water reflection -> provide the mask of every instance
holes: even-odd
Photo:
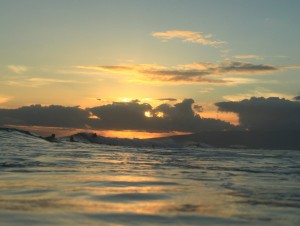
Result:
[[[189,213],[198,213],[208,215],[230,216],[235,214],[236,210],[229,204],[224,195],[216,190],[215,191],[198,183],[184,179],[180,183],[172,181],[162,181],[161,178],[136,176],[132,175],[105,175],[65,174],[47,174],[43,175],[43,180],[41,180],[41,175],[27,174],[25,178],[21,179],[17,177],[0,181],[0,209],[5,210],[19,210],[33,212],[55,211],[59,210],[64,211],[95,212],[107,213],[111,212],[149,214],[164,214]],[[225,210],[224,207],[226,201],[227,208]]]
[[[184,149],[141,149],[83,144],[60,143],[62,144],[38,143],[31,139],[21,140],[17,143],[12,143],[8,140],[0,140],[3,144],[0,149],[0,221],[5,225],[134,225],[199,225],[203,224],[216,225],[275,225],[299,225],[299,192],[300,180],[297,166],[300,154],[292,152],[275,151],[271,153],[260,150],[240,150]]]

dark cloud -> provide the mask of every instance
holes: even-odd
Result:
[[[89,109],[92,113],[100,118],[100,124],[97,126],[103,129],[127,130],[134,129],[141,130],[147,128],[148,123],[145,116],[145,111],[152,111],[152,106],[148,104],[139,104],[136,100],[131,102],[114,102],[111,104],[95,107]]]
[[[258,64],[254,64],[243,62],[228,61],[218,65],[214,64],[202,63],[195,63],[191,65],[185,65],[186,69],[180,69],[172,70],[168,69],[164,70],[156,70],[150,69],[141,71],[142,73],[147,74],[155,78],[159,78],[160,80],[171,81],[193,81],[197,82],[218,83],[225,83],[229,81],[213,79],[206,77],[212,75],[237,74],[257,74],[273,72],[279,70],[276,67],[268,65]]]
[[[202,112],[203,111],[203,107],[199,105],[194,105],[193,107],[196,112]]]
[[[76,128],[80,127],[84,128],[87,124],[91,124],[96,119],[89,119],[90,114],[89,112],[78,107],[68,107],[53,105],[49,106],[33,105],[14,109],[0,109],[0,125],[10,124],[15,125],[38,126],[55,126]]]
[[[118,130],[125,129],[167,132],[165,131],[182,131],[193,132],[211,130],[223,130],[233,128],[231,124],[218,120],[201,119],[193,110],[191,105],[195,102],[191,99],[186,99],[172,106],[168,104],[162,104],[155,108],[148,104],[142,104],[130,102],[129,103],[119,102],[115,102],[111,104],[88,109],[90,111],[101,119],[99,126],[103,129],[116,129]],[[145,117],[145,112],[149,112],[152,117]]]
[[[156,100],[163,101],[177,101],[177,99],[173,98],[160,98]]]
[[[275,67],[270,65],[258,64],[254,64],[243,62],[237,62],[233,61],[221,65],[217,67],[215,69],[221,73],[245,73],[250,74],[261,73],[277,71],[279,69]]]
[[[259,98],[253,97],[250,99],[244,100],[237,102],[220,102],[216,104],[221,111],[232,112],[239,114],[240,122],[241,126],[250,130],[300,130],[300,102],[296,101],[292,101],[285,99],[281,99],[277,97],[263,98],[264,97]]]
[[[218,79],[211,79],[205,76],[211,75],[210,72],[205,71],[191,70],[167,70],[147,71],[146,70],[141,72],[146,75],[147,75],[147,78],[151,80],[157,81],[168,82],[181,82],[202,83],[208,83],[217,84],[224,83],[228,83],[230,82],[224,80]]]
[[[294,100],[300,100],[300,96],[296,96],[295,98],[294,96]]]
[[[193,107],[194,101],[191,99],[186,99],[174,105],[162,104],[154,108],[149,104],[140,102],[135,100],[130,102],[115,102],[105,105],[86,109],[82,109],[78,107],[68,107],[52,105],[48,106],[35,105],[13,109],[0,109],[0,126],[8,125],[23,126],[38,126],[55,127],[78,128],[83,128],[117,130],[136,130],[152,132],[161,132],[178,131],[191,132],[225,130],[235,128],[227,122],[211,119],[202,119],[199,115],[194,112]]]

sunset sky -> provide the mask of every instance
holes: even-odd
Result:
[[[145,117],[163,118],[167,111],[160,107],[166,104],[176,110],[185,104],[192,106],[194,112],[204,118],[217,118],[238,125],[240,111],[226,108],[224,104],[232,101],[237,103],[252,97],[264,97],[265,102],[270,97],[285,98],[288,103],[300,104],[295,97],[300,95],[300,57],[299,0],[247,0],[243,1],[233,0],[184,0],[89,0],[85,1],[73,0],[42,1],[36,0],[0,0],[0,106],[1,110],[18,108],[38,104],[42,106],[56,105],[81,109],[90,109],[88,117],[100,121],[104,110],[96,107],[114,107],[113,102],[124,103],[134,107],[144,106]],[[15,119],[0,121],[3,125],[10,124],[42,126],[64,126],[64,123],[31,123]],[[146,130],[148,125],[132,127],[111,126],[108,122],[104,129],[125,129]],[[225,112],[217,112],[220,105]],[[161,131],[157,126],[152,131]],[[177,131],[179,127],[169,128]]]

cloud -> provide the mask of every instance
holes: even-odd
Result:
[[[12,79],[6,82],[6,84],[11,86],[30,87],[38,87],[46,85],[56,84],[59,83],[63,84],[72,83],[80,83],[80,82],[73,80],[56,79],[46,78],[34,77],[30,77],[32,78],[27,78],[19,79],[21,78],[13,79]]]
[[[62,127],[79,128],[83,128],[87,125],[98,120],[89,118],[91,114],[87,111],[79,108],[80,107],[67,107],[56,105],[45,106],[37,105],[33,105],[29,106],[26,106],[15,109],[0,109],[0,125],[4,125],[9,124],[13,125],[34,126],[49,126]]]
[[[85,128],[105,130],[135,130],[153,132],[168,132],[172,131],[191,132],[232,129],[234,127],[228,123],[223,121],[212,119],[202,119],[199,115],[195,113],[192,107],[194,102],[192,99],[186,99],[181,102],[173,105],[166,104],[162,104],[154,108],[149,104],[136,101],[126,102],[114,102],[110,104],[84,109],[77,107],[69,107],[54,105],[47,106],[35,105],[22,107],[15,109],[0,109],[0,125],[31,126],[59,127],[74,128]]]
[[[300,96],[297,96],[292,99],[299,101],[300,101]]]
[[[182,102],[172,105],[164,103],[156,107],[134,100],[130,102],[118,102],[90,108],[82,109],[78,106],[70,107],[55,105],[46,106],[36,105],[26,106],[15,109],[0,109],[0,126],[10,125],[21,126],[42,126],[47,127],[86,128],[98,130],[134,130],[152,132],[166,132],[175,131],[186,132],[219,131],[237,129],[233,125],[221,120],[201,117],[202,113],[205,117],[202,106],[195,104],[193,99],[184,99]],[[220,112],[232,112],[238,114],[241,128],[254,131],[261,130],[300,130],[300,102],[277,97],[261,98],[251,97],[252,98],[239,101],[228,101],[215,103]]]
[[[195,104],[193,107],[193,109],[197,112],[202,112],[203,111],[203,107],[199,105]]]
[[[215,46],[226,43],[223,41],[216,41],[208,40],[213,37],[213,36],[209,34],[205,34],[198,32],[191,31],[185,30],[167,30],[169,31],[160,32],[156,32],[152,33],[152,36],[166,42],[172,39],[176,38],[181,39],[185,42],[198,43],[196,44]]]
[[[279,71],[281,69],[271,65],[259,64],[254,64],[245,62],[225,61],[224,62],[217,64],[198,62],[190,64],[180,65],[173,67],[169,67],[153,64],[126,64],[122,65],[100,66],[78,66],[79,69],[86,69],[104,71],[112,73],[119,73],[132,75],[138,77],[135,81],[173,83],[191,83],[214,84],[235,84],[239,81],[232,81],[221,77],[227,75],[248,75],[265,74]]]
[[[177,99],[173,98],[160,98],[156,100],[160,101],[177,101]]]
[[[105,129],[124,130],[122,129],[133,130],[142,130],[154,132],[182,131],[187,132],[193,132],[211,130],[221,130],[233,128],[233,126],[228,123],[219,120],[209,119],[202,119],[193,111],[192,106],[194,102],[192,99],[186,99],[174,105],[162,104],[154,108],[151,105],[143,103],[127,102],[115,102],[111,104],[88,109],[90,111],[101,119],[99,124],[100,128]],[[148,117],[145,116],[145,112],[148,112]]]
[[[178,84],[179,83],[209,83],[211,84],[216,83],[218,84],[223,83],[227,83],[219,79],[211,79],[206,77],[206,73],[205,71],[190,69],[186,69],[179,67],[172,68],[168,68],[163,66],[150,64],[126,64],[128,65],[104,66],[78,66],[79,69],[84,69],[97,70],[109,72],[114,73],[128,74],[134,76],[136,76],[129,81],[140,82],[153,82],[174,83]]]
[[[226,74],[230,73],[231,74],[260,74],[269,73],[279,70],[275,66],[262,64],[254,64],[245,62],[229,61],[224,61],[226,62],[211,68],[214,68],[215,69],[217,73]]]
[[[252,59],[263,60],[264,58],[260,56],[256,55],[237,55],[235,56],[234,57],[234,58],[239,59]]]
[[[152,109],[151,105],[147,104],[141,104],[138,102],[133,101],[129,102],[114,102],[111,104],[104,105],[88,109],[95,115],[101,119],[101,125],[98,125],[103,129],[126,130],[134,129],[138,130],[142,130],[148,127],[147,125],[148,123],[145,117],[145,111],[151,111]]]
[[[242,77],[244,78],[238,77],[226,77],[222,80],[227,81],[227,84],[230,85],[244,84],[257,83],[259,82],[262,83],[262,81],[257,79],[249,78]],[[270,82],[269,80],[268,83]]]
[[[296,130],[300,130],[300,102],[288,100],[283,98],[273,97],[266,98],[262,97],[259,98],[253,97],[251,98],[240,101],[220,102],[216,104],[220,111],[229,112],[234,112],[239,115],[240,125],[245,128],[253,131],[260,130],[272,130],[277,131]]]
[[[17,74],[21,74],[27,71],[29,69],[25,66],[19,65],[7,65],[8,69],[13,72]]]

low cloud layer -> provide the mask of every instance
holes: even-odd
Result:
[[[265,98],[261,97],[262,98],[251,97],[253,98],[235,102],[232,101],[228,102],[222,102],[216,103],[220,111],[230,112],[234,112],[238,114],[240,119],[240,125],[245,128],[251,130],[300,130],[300,101],[293,101],[276,97]]]
[[[233,83],[237,83],[237,81],[233,79],[232,80],[224,78],[222,78],[226,75],[248,75],[265,74],[279,71],[281,69],[271,65],[259,64],[255,64],[244,62],[230,61],[226,61],[219,64],[206,63],[200,62],[189,64],[181,65],[174,67],[167,67],[159,65],[147,64],[127,64],[121,65],[99,66],[79,66],[76,68],[83,69],[97,70],[106,72],[117,73],[129,74],[135,76],[142,81],[149,81],[169,83],[200,83],[219,84],[226,83],[230,84]]]
[[[194,102],[192,99],[186,99],[174,105],[162,104],[155,108],[148,104],[136,101],[128,102],[115,102],[111,104],[85,109],[77,107],[68,107],[52,105],[48,106],[35,105],[13,109],[0,109],[0,125],[35,126],[62,127],[73,128],[86,128],[106,130],[136,130],[152,132],[167,132],[172,131],[193,132],[231,129],[234,127],[227,122],[211,119],[203,119],[193,111],[192,107]]]
[[[0,109],[0,126],[10,125],[21,126],[37,126],[54,127],[77,128],[86,128],[100,130],[134,130],[152,132],[168,132],[172,131],[189,132],[214,131],[219,131],[235,129],[246,129],[254,131],[264,130],[271,131],[300,130],[300,102],[296,100],[281,99],[277,97],[261,98],[252,97],[241,101],[229,101],[215,103],[221,112],[233,112],[239,115],[240,126],[236,127],[224,121],[213,119],[202,118],[200,117],[203,112],[202,106],[195,104],[193,99],[186,99],[179,103],[173,105],[167,104],[162,104],[156,107],[134,100],[130,102],[114,102],[110,104],[84,109],[77,106],[73,107],[68,107],[55,105],[47,106],[35,105],[17,108],[18,109]]]
[[[56,105],[47,106],[35,105],[26,106],[15,109],[0,109],[0,125],[12,125],[35,126],[55,126],[60,127],[79,128],[83,128],[87,125],[93,122],[94,119],[90,119],[90,114],[89,112],[78,107],[67,107]]]
[[[195,43],[203,45],[215,46],[226,43],[223,41],[214,41],[209,39],[213,37],[211,34],[205,34],[198,32],[191,31],[185,30],[167,30],[169,31],[157,32],[152,33],[152,36],[161,40],[165,42],[175,38],[183,40],[184,42],[188,42]]]

